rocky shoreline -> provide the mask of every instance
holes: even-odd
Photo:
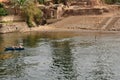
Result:
[[[9,20],[9,17],[8,17],[8,20],[4,19],[2,20],[6,20],[8,21],[5,22],[3,21],[0,26],[0,33],[4,34],[2,33],[18,32],[32,32],[36,31],[43,32],[51,32],[66,31],[76,31],[74,32],[81,31],[104,31],[102,32],[109,31],[120,31],[120,16],[117,12],[117,14],[113,14],[107,13],[108,14],[100,15],[92,15],[86,16],[88,15],[84,16],[70,16],[54,23],[42,26],[41,25],[37,27],[35,27],[29,28],[27,24],[25,23],[27,22],[22,21],[21,18],[16,19],[15,17],[16,16],[13,16],[15,19]]]
[[[7,3],[5,7],[8,10],[9,13],[9,15],[6,16],[2,16],[0,17],[0,32],[2,35],[3,33],[21,32],[22,33],[22,32],[32,32],[32,31],[39,31],[39,32],[44,32],[44,31],[51,32],[52,31],[52,32],[56,32],[56,31],[120,31],[120,5],[114,4],[113,5],[108,5],[103,2],[103,1],[100,0],[93,0],[94,1],[90,0],[90,1],[87,1],[87,0],[76,0],[76,1],[73,1],[68,4],[65,5],[65,4],[61,4],[59,3],[59,4],[55,4],[50,1],[48,1],[48,4],[43,4],[41,5],[41,4],[36,4],[36,7],[39,8],[43,12],[44,16],[42,15],[42,17],[40,19],[42,19],[43,18],[43,20],[40,20],[38,21],[38,24],[37,23],[34,23],[34,19],[33,19],[33,23],[34,25],[31,26],[36,26],[36,27],[31,27],[31,28],[28,27],[27,23],[26,23],[26,20],[21,16],[21,14],[18,15],[18,14],[15,15],[14,13],[15,12],[14,9],[10,7],[10,5],[8,5]],[[52,23],[50,22],[50,24],[48,22],[49,19],[56,19],[52,21]],[[62,18],[62,20],[57,20]],[[42,24],[44,19],[44,24]],[[21,12],[18,10],[18,13]],[[45,24],[48,23],[47,25],[44,25]],[[39,25],[38,27],[37,25]]]

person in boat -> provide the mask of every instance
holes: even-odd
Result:
[[[13,46],[11,47],[15,49],[16,48],[23,48],[22,44],[21,43],[17,46]]]
[[[14,49],[18,47],[16,46],[12,46],[13,49],[14,47]]]
[[[23,43],[20,43],[19,46],[19,48],[23,48]]]
[[[19,45],[19,48],[23,48],[23,46],[21,45]]]

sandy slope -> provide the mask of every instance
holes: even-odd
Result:
[[[27,28],[21,31],[21,32],[34,31],[55,31],[53,32],[58,31],[86,31],[84,30],[90,31],[90,30],[94,31],[98,30],[99,32],[99,30],[106,31],[110,30],[112,31],[116,31],[120,30],[120,26],[119,28],[120,22],[120,16],[115,14],[105,14],[101,15],[97,15],[81,16],[70,16],[66,18],[65,18],[62,20],[55,23],[43,26],[35,27],[31,28]]]

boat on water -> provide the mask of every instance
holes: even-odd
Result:
[[[11,47],[7,47],[6,46],[5,51],[11,51],[18,50],[18,51],[26,49],[24,47],[20,48],[21,47],[14,47],[16,48]]]
[[[4,51],[12,51],[16,50],[21,51],[19,50],[24,50],[24,47],[6,47]]]
[[[16,46],[6,47],[4,51],[12,51],[16,50],[20,51],[25,49],[23,45],[23,43],[18,43],[20,44]]]

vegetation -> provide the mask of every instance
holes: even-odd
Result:
[[[53,0],[53,1],[55,4],[62,3],[66,5],[67,2],[72,0]]]
[[[40,9],[35,5],[36,0],[11,0],[11,2],[14,6],[15,13],[23,16],[28,24],[29,27],[32,27],[36,25],[34,24],[39,24],[41,19],[41,15],[42,17],[41,13],[42,13]]]
[[[111,4],[117,3],[120,2],[120,0],[105,0],[106,3]]]
[[[0,5],[0,16],[5,16],[9,13],[4,9],[4,6],[1,2]]]
[[[41,20],[42,14],[41,10],[35,5],[36,4],[30,1],[28,1],[26,5],[24,5],[22,10],[25,18],[26,18],[27,24],[28,22],[29,27],[32,27],[36,25],[33,23],[39,24],[40,20]]]
[[[8,13],[4,8],[0,8],[0,16],[6,16]]]
[[[47,1],[45,0],[38,0],[38,2],[41,4],[43,4]]]
[[[10,0],[14,8],[16,14],[20,14],[18,15],[22,14],[29,26],[30,27],[36,26],[34,25],[36,24],[40,24],[42,16],[43,15],[41,10],[36,6],[36,3],[39,2],[40,4],[44,4],[47,0]],[[67,5],[67,1],[68,2],[73,0],[52,0],[53,2],[53,3],[57,4],[60,3],[64,3],[62,4]],[[120,2],[120,0],[104,0],[106,3],[111,4],[115,3]],[[2,8],[0,8],[0,17],[1,15],[5,15],[8,13]],[[1,5],[0,3],[0,7],[3,7],[2,3]]]
[[[3,8],[4,6],[1,2],[0,4],[0,8]]]
[[[15,14],[19,14],[19,12],[18,11],[22,9],[25,4],[26,4],[27,0],[10,0],[10,2],[11,2],[13,7],[14,7]]]

